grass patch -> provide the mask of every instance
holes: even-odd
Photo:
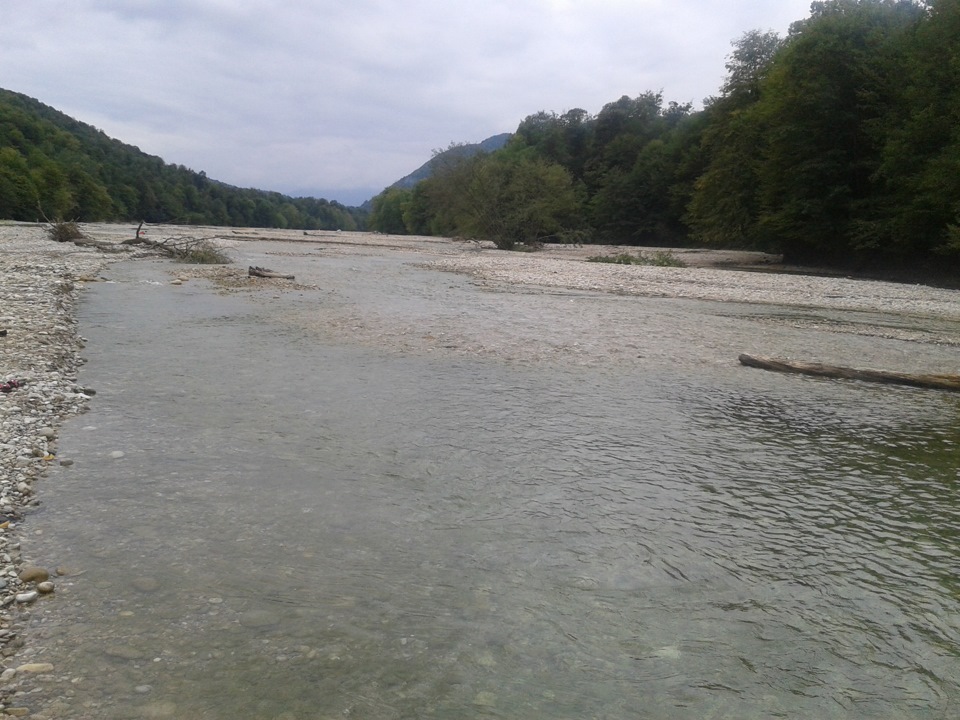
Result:
[[[592,256],[586,259],[589,262],[629,265],[641,265],[663,267],[687,267],[686,263],[669,251],[656,251],[650,254],[639,252],[635,255],[626,252],[615,255]]]

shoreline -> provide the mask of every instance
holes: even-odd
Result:
[[[22,552],[23,522],[40,504],[38,483],[51,463],[69,464],[69,458],[57,456],[58,430],[67,419],[86,412],[92,393],[77,384],[83,346],[76,315],[81,290],[113,262],[157,254],[134,246],[120,254],[52,242],[41,225],[0,224],[0,332],[0,383],[18,382],[0,397],[0,656],[0,712],[21,707],[39,678],[53,669],[18,656],[25,645],[24,631],[35,603],[56,600],[56,588],[47,599],[37,593],[38,580],[21,580],[19,576],[28,565],[43,568],[56,586],[57,570]],[[421,268],[465,275],[485,289],[509,288],[514,292],[545,292],[547,288],[621,295],[774,305],[881,314],[933,320],[950,325],[949,333],[920,338],[917,331],[864,322],[862,328],[833,330],[921,343],[960,346],[960,292],[870,280],[775,273],[772,257],[734,251],[670,250],[689,267],[673,268],[584,262],[589,256],[650,250],[645,248],[551,246],[538,253],[510,253],[446,238],[413,238],[375,234],[165,226],[147,226],[151,237],[191,235],[211,238],[236,256],[248,242],[306,243],[326,257],[395,253]],[[171,281],[190,276],[225,281],[240,289],[262,287],[246,277],[246,267],[171,265]],[[134,235],[134,225],[82,225],[84,233],[97,240],[117,243]],[[277,244],[275,269],[282,270],[284,255],[296,255]],[[281,292],[294,286],[292,281],[270,281],[270,288]]]
[[[16,702],[11,703],[12,684],[46,669],[40,663],[18,662],[17,654],[26,643],[23,635],[33,604],[44,601],[41,594],[56,594],[56,572],[22,551],[22,523],[39,505],[37,482],[47,475],[47,466],[55,462],[70,465],[69,458],[56,458],[56,442],[60,426],[67,418],[83,413],[91,395],[76,383],[83,340],[78,334],[75,310],[83,278],[94,278],[109,261],[102,252],[59,245],[47,239],[41,227],[27,237],[9,238],[5,227],[0,226],[0,331],[6,331],[0,338],[0,384],[6,389],[0,397],[0,656],[0,702],[5,713],[18,707]]]

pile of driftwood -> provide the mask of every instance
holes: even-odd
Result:
[[[834,366],[817,363],[810,363],[760,356],[741,354],[738,360],[744,365],[774,371],[838,379],[848,379],[879,383],[903,385],[922,388],[960,391],[960,375],[942,374],[914,374]]]

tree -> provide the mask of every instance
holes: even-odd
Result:
[[[405,211],[412,198],[412,190],[394,187],[385,190],[373,199],[372,208],[368,222],[370,229],[380,232],[392,234],[407,234],[408,230],[404,217]]]
[[[772,31],[755,30],[748,31],[733,43],[734,50],[727,58],[726,68],[728,75],[721,89],[724,98],[735,97],[738,105],[742,105],[758,99],[762,82],[769,72],[777,53],[783,45],[784,41],[778,34]]]
[[[421,218],[428,207],[431,230],[477,239],[492,240],[499,249],[512,250],[519,244],[534,245],[555,237],[579,223],[579,203],[570,174],[558,164],[548,162],[526,148],[515,148],[488,155],[475,155],[446,162],[436,169],[433,176],[420,184],[410,200]]]
[[[759,217],[759,174],[760,162],[767,139],[765,122],[755,108],[761,97],[764,82],[785,42],[776,33],[751,30],[732,43],[734,48],[726,65],[728,75],[721,89],[721,97],[713,99],[706,110],[707,124],[702,136],[702,148],[707,164],[694,183],[685,217],[695,238],[709,244],[731,247],[763,247],[756,225]]]
[[[920,9],[911,3],[888,0],[834,0],[814,4],[811,19],[793,27],[791,36],[763,84],[756,112],[764,127],[763,159],[758,169],[761,206],[758,232],[779,241],[787,261],[841,264],[865,248],[854,241],[857,220],[876,210],[873,177],[879,166],[882,141],[877,132],[890,105],[890,95],[897,76],[889,74],[889,55],[919,18]]]
[[[33,183],[25,160],[21,154],[13,148],[0,148],[0,216],[16,220],[36,220],[38,195]]]
[[[883,125],[884,143],[881,162],[875,176],[880,201],[873,216],[860,219],[857,229],[860,243],[876,242],[900,257],[923,257],[933,253],[950,257],[956,263],[960,257],[957,228],[960,223],[960,60],[960,3],[955,0],[934,0],[898,58],[900,70],[893,105]]]

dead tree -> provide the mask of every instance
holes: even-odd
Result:
[[[248,276],[253,277],[294,280],[296,276],[279,273],[265,268],[255,266],[248,266]]]
[[[189,236],[176,236],[157,241],[149,239],[141,235],[139,226],[135,237],[122,241],[121,245],[143,245],[174,259],[186,262],[205,264],[228,264],[232,261],[223,251],[211,242],[212,238],[200,238]]]
[[[922,388],[960,391],[960,375],[942,374],[915,374],[876,370],[859,369],[759,356],[741,354],[738,361],[746,366],[787,373],[793,373],[837,379],[850,379],[878,383],[903,385]]]

